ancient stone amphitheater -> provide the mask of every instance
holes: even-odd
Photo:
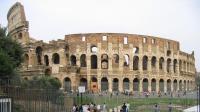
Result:
[[[194,53],[189,54],[181,51],[179,42],[172,40],[157,37],[142,35],[119,33],[93,33],[75,34],[65,35],[64,41],[60,39],[51,41],[48,44],[42,41],[38,41],[30,37],[28,30],[29,26],[26,20],[23,6],[18,2],[10,8],[7,16],[8,22],[8,30],[10,35],[16,40],[22,44],[25,51],[23,64],[20,71],[23,77],[28,80],[35,76],[48,75],[52,77],[56,77],[62,84],[62,88],[67,92],[76,91],[79,86],[85,86],[86,90],[96,92],[106,91],[111,92],[117,91],[121,92],[126,91],[158,91],[166,92],[169,91],[186,91],[193,90],[195,86],[195,72],[196,74]]]

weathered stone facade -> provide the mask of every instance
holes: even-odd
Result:
[[[155,37],[151,36],[119,33],[87,33],[83,34],[76,34],[66,35],[64,40],[51,41],[48,43],[41,41],[30,41],[31,37],[27,37],[28,40],[22,42],[25,50],[24,59],[25,59],[21,69],[22,76],[27,79],[29,79],[34,76],[49,75],[56,78],[62,82],[62,86],[65,91],[76,91],[79,85],[85,86],[87,90],[96,92],[103,91],[119,91],[121,92],[125,90],[134,91],[174,91],[193,90],[195,86],[195,72],[196,74],[194,53],[189,54],[181,51],[180,48],[179,42],[172,40]],[[8,17],[9,27],[13,24],[9,22],[9,18],[12,18],[12,11],[15,4],[9,12]],[[15,32],[14,28],[12,35],[17,35],[21,32]],[[23,30],[22,33],[29,32]],[[20,39],[15,37],[13,38],[18,40]]]

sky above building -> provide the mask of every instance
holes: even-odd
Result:
[[[6,27],[7,23],[6,15],[9,9],[16,1],[21,2],[24,6],[27,20],[29,21],[29,28],[30,36],[34,38],[39,40],[43,40],[47,42],[51,40],[64,39],[64,35],[76,33],[95,33],[100,32],[123,33],[138,34],[145,35],[149,35],[164,38],[175,40],[180,42],[180,46],[182,51],[189,53],[195,52],[196,64],[197,71],[200,71],[200,4],[200,0],[55,0],[0,0],[0,24]]]

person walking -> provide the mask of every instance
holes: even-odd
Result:
[[[155,104],[154,107],[154,112],[160,112],[160,110],[158,104]]]
[[[128,112],[128,110],[126,104],[124,103],[122,107],[122,112]]]
[[[105,112],[107,112],[106,107],[106,106],[105,102],[104,102],[102,111]]]
[[[171,101],[168,106],[168,112],[172,112],[172,106]]]

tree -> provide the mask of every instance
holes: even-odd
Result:
[[[61,86],[61,82],[57,79],[53,77],[47,76],[44,76],[40,77],[34,77],[33,79],[29,80],[22,80],[22,87],[28,88],[41,89],[59,89]]]
[[[6,28],[2,27],[0,27],[0,64],[1,62],[0,67],[0,79],[9,78],[13,77],[16,73],[16,68],[20,66],[20,65],[23,60],[23,56],[22,58],[23,52],[22,48],[20,44],[13,40],[12,40],[10,36],[6,34]]]

